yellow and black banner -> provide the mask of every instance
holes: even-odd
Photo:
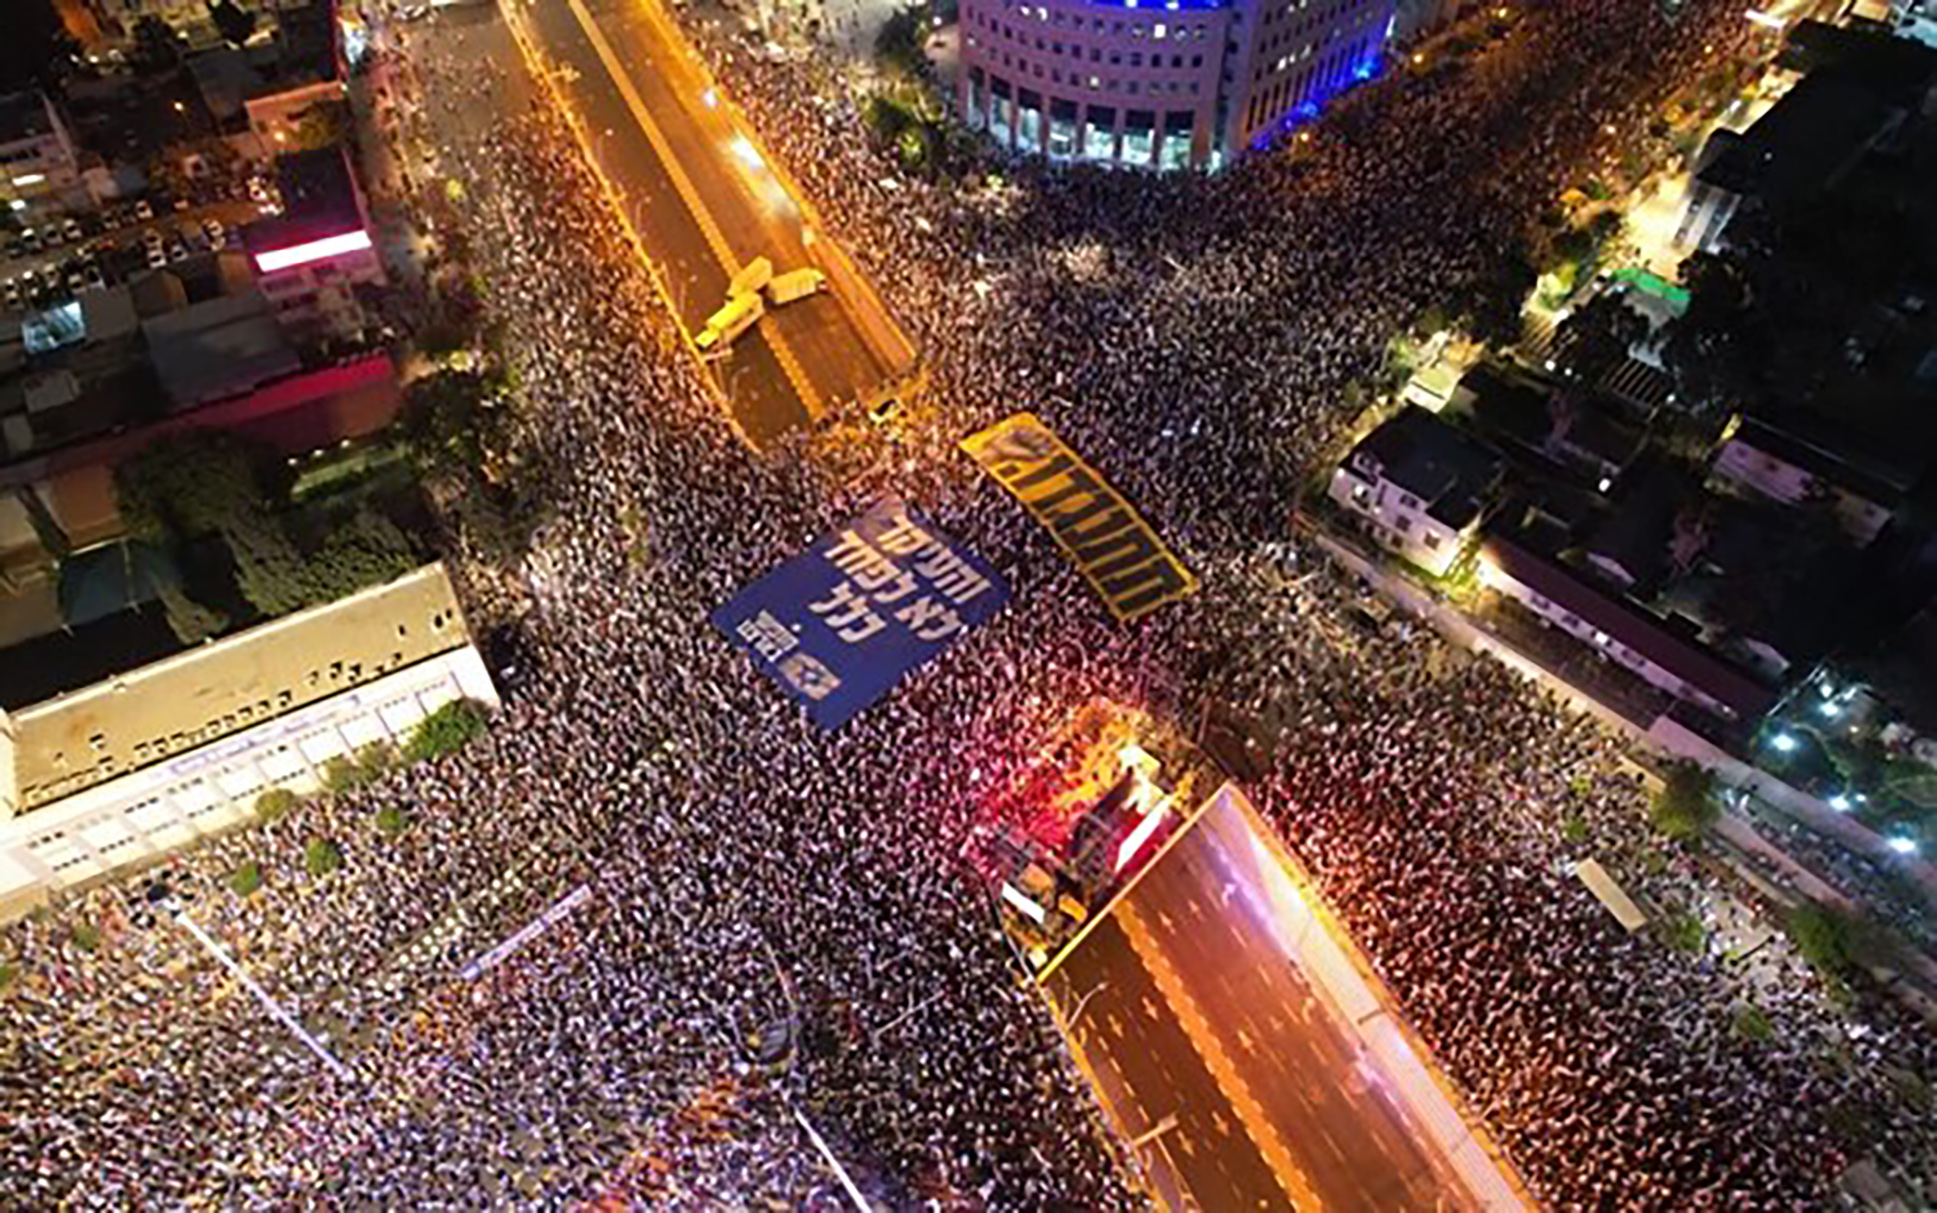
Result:
[[[1137,512],[1033,414],[1019,413],[961,441],[962,448],[1009,491],[1047,528],[1118,620],[1128,622],[1196,590],[1197,580],[1160,540]]]

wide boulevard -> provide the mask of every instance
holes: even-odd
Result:
[[[827,272],[830,291],[771,312],[709,367],[742,437],[760,449],[832,411],[870,399],[913,371],[913,354],[865,282],[792,193],[667,15],[652,0],[505,0],[504,12],[524,47],[562,96],[596,164],[666,289],[670,306],[690,334],[723,304],[731,274],[758,256],[769,257],[777,272],[813,265]]]
[[[1134,1144],[1157,1196],[1170,1208],[1426,1210],[1513,1204],[1505,1182],[1481,1165],[1478,1186],[1456,1171],[1399,1091],[1400,1082],[1424,1077],[1417,1067],[1397,1081],[1363,1044],[1352,1016],[1308,967],[1307,933],[1325,931],[1235,795],[1220,795],[1050,971],[1045,986],[1068,1038],[1122,1135]]]

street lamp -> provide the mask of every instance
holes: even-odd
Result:
[[[336,1077],[346,1080],[354,1079],[354,1073],[338,1059],[315,1037],[304,1028],[289,1011],[272,996],[212,937],[187,915],[186,909],[165,883],[157,880],[148,884],[145,895],[149,904],[161,910],[188,933],[221,965],[258,999],[271,1015],[291,1031],[324,1065]]]
[[[1068,1027],[1073,1032],[1089,1001],[1097,994],[1107,989],[1110,984],[1106,981],[1100,981],[1097,985],[1081,996],[1068,1020]]]

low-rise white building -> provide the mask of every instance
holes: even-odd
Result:
[[[1710,469],[1713,479],[1760,496],[1793,506],[1820,499],[1830,505],[1846,533],[1859,543],[1868,543],[1887,525],[1915,481],[1915,471],[1895,468],[1873,460],[1865,461],[1827,441],[1815,440],[1750,418],[1737,417],[1716,452]]]
[[[275,163],[278,186],[285,210],[281,215],[247,224],[240,232],[261,288],[283,327],[295,340],[328,336],[349,338],[360,334],[371,320],[356,290],[360,286],[378,286],[387,282],[364,199],[344,150],[333,147],[283,156]]]
[[[1335,472],[1328,492],[1332,500],[1360,521],[1380,544],[1433,575],[1445,575],[1475,534],[1503,466],[1499,457],[1476,439],[1424,409],[1410,406],[1362,440]]]
[[[1480,578],[1486,587],[1516,601],[1543,622],[1567,634],[1659,690],[1727,721],[1754,721],[1775,702],[1775,692],[1755,676],[1711,650],[1688,629],[1649,612],[1616,593],[1601,588],[1562,563],[1504,536],[1489,536],[1481,547]]]
[[[470,636],[449,579],[440,563],[344,599],[291,615],[0,716],[0,916],[45,898],[51,891],[93,879],[248,819],[256,797],[271,786],[305,790],[316,785],[324,762],[373,742],[402,740],[417,720],[460,697],[496,706],[496,690]]]
[[[0,97],[0,206],[5,206],[30,229],[38,220],[78,202],[85,204],[86,192],[81,156],[69,129],[56,104],[42,92],[25,92]]]

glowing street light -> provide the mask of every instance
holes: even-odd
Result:
[[[1791,733],[1776,733],[1771,740],[1771,745],[1778,753],[1789,753],[1795,751],[1799,745],[1796,739]]]
[[[1843,794],[1836,794],[1827,801],[1831,808],[1841,812],[1849,812],[1853,806],[1849,796]]]
[[[764,167],[764,161],[759,152],[745,136],[735,136],[728,147],[731,152],[747,169],[756,170]]]
[[[1888,846],[1896,853],[1906,855],[1915,855],[1918,851],[1918,846],[1915,840],[1901,836],[1895,836],[1888,839]]]

